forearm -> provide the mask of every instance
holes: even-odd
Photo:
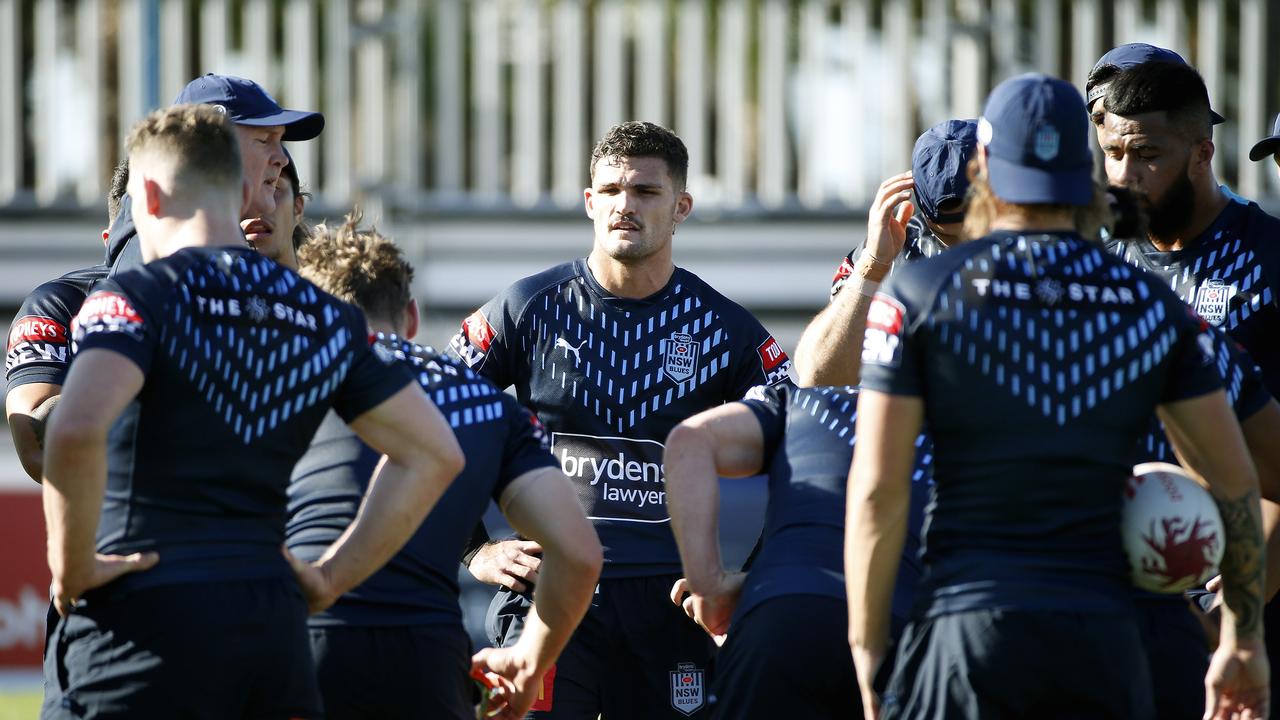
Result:
[[[7,398],[7,418],[11,434],[20,462],[27,473],[35,482],[40,482],[44,472],[43,463],[46,429],[50,415],[58,402],[60,395],[55,395],[41,399],[34,407],[26,407],[20,392],[16,391]]]
[[[357,586],[398,552],[417,529],[452,479],[442,468],[433,463],[410,468],[385,458],[374,477],[356,518],[343,534],[324,554],[318,563],[327,576],[334,591],[339,595]]]
[[[862,344],[865,332],[867,313],[878,284],[886,276],[890,266],[862,257],[855,265],[854,270],[832,302],[817,315],[806,328],[798,342],[793,360],[800,386],[835,385],[855,385],[859,382]]]
[[[599,565],[572,562],[560,553],[547,552],[539,572],[540,580],[535,590],[534,603],[527,616],[519,643],[525,647],[535,664],[534,671],[540,674],[549,669],[561,652],[586,612],[599,576]]]
[[[43,503],[47,530],[47,548],[48,560],[55,586],[64,588],[74,595],[83,589],[93,568],[95,553],[95,539],[105,491],[106,469],[105,434],[79,435],[75,437],[64,437],[54,433],[50,439],[44,477]]]
[[[724,572],[719,545],[718,525],[719,492],[714,449],[704,431],[682,426],[669,437],[665,459],[666,491],[673,529],[690,592],[704,593],[713,587]]]
[[[1237,640],[1261,640],[1263,636],[1264,587],[1267,561],[1264,543],[1258,491],[1255,487],[1231,497],[1215,488],[1215,496],[1223,521],[1226,545],[1221,565],[1224,606],[1222,629],[1222,643],[1233,643]]]
[[[882,487],[868,492],[857,492],[851,487],[846,516],[845,553],[845,571],[849,613],[849,640],[860,674],[872,675],[883,658],[888,644],[888,630],[893,590],[906,534],[908,500],[895,490]]]
[[[1269,602],[1280,590],[1280,504],[1264,499],[1261,503],[1261,514],[1263,533],[1265,539],[1266,553],[1265,588],[1264,601]]]

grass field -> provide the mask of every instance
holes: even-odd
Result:
[[[42,693],[37,690],[26,692],[0,692],[0,720],[33,720],[38,717]]]

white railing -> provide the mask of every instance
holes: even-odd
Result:
[[[691,154],[690,180],[702,214],[861,209],[881,178],[906,167],[915,135],[946,116],[974,117],[993,82],[1018,72],[1036,70],[1063,75],[1080,86],[1097,56],[1118,42],[1141,40],[1176,48],[1202,70],[1216,107],[1230,119],[1217,135],[1219,175],[1246,196],[1274,196],[1280,192],[1273,170],[1247,160],[1249,145],[1267,133],[1280,101],[1277,82],[1266,80],[1268,0],[1199,0],[1189,16],[1182,0],[427,0],[0,0],[0,209],[98,208],[124,131],[150,107],[170,101],[187,80],[207,70],[244,75],[262,82],[286,106],[324,111],[328,126],[319,140],[290,147],[305,180],[326,207],[341,208],[357,200],[379,212],[571,209],[579,203],[591,144],[611,123],[639,117],[671,126],[685,139]]]

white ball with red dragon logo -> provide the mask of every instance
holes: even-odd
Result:
[[[1224,551],[1225,535],[1217,505],[1208,491],[1196,482],[1180,467],[1167,463],[1146,463],[1135,466],[1125,486],[1122,528],[1124,545],[1129,562],[1133,584],[1144,590],[1160,593],[1178,593],[1203,585],[1216,574]]]

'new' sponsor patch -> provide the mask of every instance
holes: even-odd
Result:
[[[867,323],[862,353],[862,362],[897,368],[901,361],[901,339],[905,309],[896,299],[878,292],[868,310]]]

